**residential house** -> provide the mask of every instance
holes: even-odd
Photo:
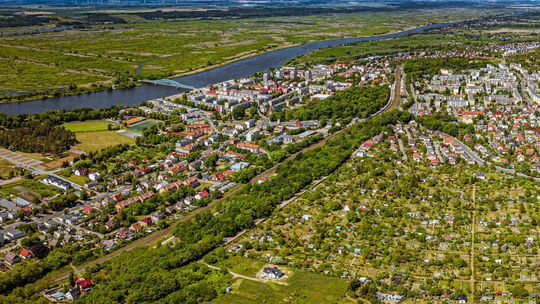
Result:
[[[12,266],[19,262],[20,262],[20,257],[19,255],[12,252],[8,252],[5,257],[4,260],[4,262],[10,266]]]

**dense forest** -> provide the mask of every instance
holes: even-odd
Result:
[[[113,107],[102,109],[94,109],[86,108],[71,110],[50,110],[37,114],[21,114],[9,116],[4,113],[0,113],[0,126],[9,129],[21,127],[30,121],[51,122],[49,123],[58,124],[73,121],[81,121],[120,117],[119,111],[122,107],[114,106]]]
[[[74,133],[50,122],[41,122],[37,120],[32,120],[21,124],[17,127],[0,131],[0,146],[4,147],[11,150],[15,150],[32,153],[43,153],[58,154],[67,150],[77,142]]]
[[[299,120],[308,120],[345,119],[351,119],[357,117],[364,118],[382,108],[388,100],[389,92],[388,87],[374,87],[370,88],[362,87],[353,87],[342,91],[339,91],[330,97],[326,99],[318,101],[314,101],[307,106],[303,106],[299,108],[282,112],[276,112],[272,114],[271,119],[276,120],[281,119],[282,121]]]
[[[86,109],[68,110],[48,111],[38,114],[34,114],[30,115],[24,114],[8,116],[4,113],[0,113],[0,146],[8,149],[26,152],[31,152],[57,154],[70,149],[70,147],[77,143],[74,133],[58,125],[62,123],[73,121],[83,121],[96,119],[113,118],[122,117],[119,113],[120,107],[112,107],[105,109]]]

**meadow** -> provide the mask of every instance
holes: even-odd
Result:
[[[237,279],[233,284],[233,291],[219,297],[210,303],[305,303],[354,303],[354,301],[345,297],[348,286],[348,281],[343,279],[304,271],[295,271],[290,278],[286,280],[287,285],[282,285],[270,283],[264,283],[243,279]]]
[[[540,31],[536,29],[537,20],[531,18],[527,28],[517,32],[513,27],[521,24],[521,20],[514,20],[511,24],[500,25],[491,30],[481,26],[474,28],[453,28],[449,30],[439,30],[386,40],[365,42],[355,44],[331,47],[315,51],[300,57],[291,60],[286,64],[299,65],[328,64],[336,62],[344,62],[361,59],[370,56],[381,56],[414,51],[422,52],[435,51],[448,52],[458,50],[465,50],[476,47],[487,46],[491,44],[502,44],[523,41],[540,41],[539,35]],[[517,60],[534,71],[537,66],[538,52],[519,56]]]

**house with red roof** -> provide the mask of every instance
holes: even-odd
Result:
[[[233,151],[227,151],[223,156],[223,157],[231,159],[235,159],[237,158],[241,160],[245,159],[245,155],[238,153],[237,153]]]
[[[256,154],[260,152],[260,148],[258,145],[246,142],[242,142],[238,144],[237,147],[241,149],[250,151],[251,152]]]
[[[85,206],[82,211],[84,214],[88,215],[92,213],[94,209],[93,208],[92,206]]]
[[[22,249],[19,254],[21,257],[22,258],[26,260],[33,258],[35,256],[33,252],[31,250],[24,248],[26,249]]]
[[[372,140],[367,140],[362,146],[365,148],[369,149],[369,148],[373,147],[374,143]]]
[[[209,196],[209,193],[206,191],[202,191],[198,193],[195,197],[196,200],[200,200],[205,198]]]
[[[22,210],[26,215],[27,213],[27,215],[31,213],[32,209],[30,206],[25,206],[21,208],[21,212]]]
[[[88,292],[91,288],[93,285],[92,279],[90,278],[81,278],[77,280],[76,279],[75,284],[79,286],[81,292]]]

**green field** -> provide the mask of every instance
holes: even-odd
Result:
[[[242,279],[237,280],[233,285],[233,291],[217,298],[211,303],[258,303],[351,303],[355,303],[351,300],[344,298],[349,284],[346,280],[314,273],[301,271],[297,271],[287,280],[288,286],[269,283],[263,283]]]
[[[90,181],[90,179],[84,176],[80,176],[72,175],[66,178],[67,179],[72,182],[82,186],[83,185],[84,185]]]
[[[109,79],[101,75],[83,73],[49,64],[46,60],[39,63],[14,59],[9,57],[4,57],[5,49],[0,47],[0,95],[12,91],[28,92],[31,91],[39,91],[47,89],[66,88],[73,84],[79,84],[77,85],[95,83]]]
[[[240,256],[233,256],[220,262],[217,266],[223,269],[228,269],[236,273],[253,277],[260,271],[262,267],[264,267],[265,263],[261,261]]]
[[[111,122],[100,120],[94,120],[96,121],[75,122],[71,122],[63,124],[64,128],[73,132],[79,132],[100,131],[104,131],[108,129],[108,125],[112,124]]]
[[[76,138],[80,143],[75,146],[77,149],[88,152],[101,150],[101,149],[120,144],[126,143],[130,144],[135,142],[135,140],[130,138],[119,135],[117,132],[111,131],[92,131],[90,132],[82,132],[76,133]]]

